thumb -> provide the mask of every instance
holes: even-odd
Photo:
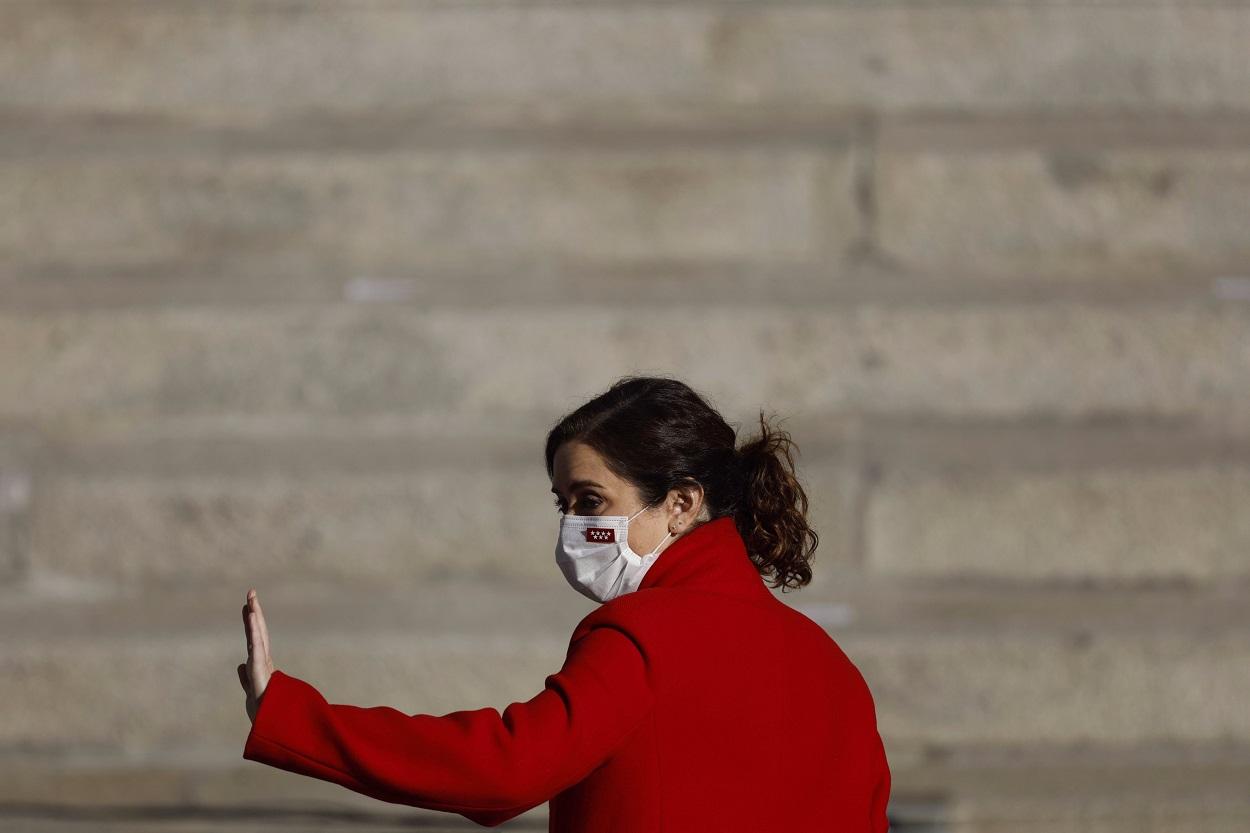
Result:
[[[237,666],[237,670],[240,682],[245,692],[250,693],[250,683],[246,668],[246,663],[242,663]]]

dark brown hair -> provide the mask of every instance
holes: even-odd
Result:
[[[807,524],[808,499],[796,476],[789,433],[772,428],[760,412],[760,434],[736,449],[736,430],[701,396],[684,382],[661,376],[625,376],[606,391],[561,418],[547,436],[545,454],[548,477],[554,477],[554,453],[565,442],[576,440],[594,448],[614,474],[637,487],[646,506],[654,505],[679,485],[696,483],[703,487],[707,521],[731,515],[754,565],[783,592],[809,584],[812,576],[810,561],[820,538]]]

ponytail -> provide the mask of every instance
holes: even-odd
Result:
[[[742,492],[735,515],[735,523],[750,555],[762,575],[773,580],[773,588],[797,588],[808,584],[812,577],[810,562],[820,536],[807,524],[808,498],[797,478],[791,450],[795,445],[786,431],[771,428],[761,410],[759,435],[737,450],[737,463],[741,472]]]

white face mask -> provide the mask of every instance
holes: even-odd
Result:
[[[650,554],[641,556],[631,551],[628,541],[629,522],[648,507],[644,507],[632,516],[593,516],[561,515],[560,532],[555,551],[556,562],[570,585],[588,598],[604,602],[637,589],[644,575],[658,557],[658,551],[674,533],[669,532]]]

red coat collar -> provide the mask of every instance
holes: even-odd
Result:
[[[639,592],[651,587],[681,587],[755,598],[773,598],[759,571],[750,559],[743,539],[732,516],[725,516],[701,524],[672,541],[659,555],[643,577],[638,588]]]

